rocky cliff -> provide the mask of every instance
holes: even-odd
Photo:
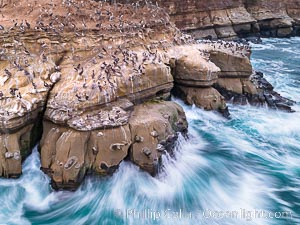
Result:
[[[185,40],[179,30],[170,24],[168,16],[158,7],[137,8],[129,5],[113,6],[107,3],[97,3],[93,1],[57,1],[36,5],[36,1],[4,1],[1,10],[1,61],[0,124],[1,137],[0,176],[15,177],[21,175],[21,162],[29,154],[32,147],[42,137],[40,144],[42,169],[51,176],[54,187],[76,187],[88,171],[104,174],[111,174],[123,159],[128,158],[142,168],[153,174],[157,171],[161,156],[175,141],[177,132],[186,132],[187,123],[181,107],[171,102],[165,102],[169,97],[173,84],[173,79],[170,69],[165,63],[168,62],[167,49],[177,44],[184,44]],[[147,113],[151,111],[151,116]]]
[[[253,99],[260,104],[269,103],[263,88],[266,83],[261,76],[255,76],[249,58],[251,53],[248,46],[231,42],[208,42],[197,43],[190,37],[181,33],[174,25],[165,11],[155,5],[123,4],[110,4],[103,2],[88,1],[54,0],[48,3],[31,1],[7,1],[3,0],[0,7],[2,17],[0,23],[0,84],[0,175],[4,177],[19,177],[22,172],[21,164],[35,144],[39,144],[41,156],[41,169],[51,177],[53,188],[76,188],[87,173],[106,175],[113,173],[121,162],[128,159],[154,176],[160,167],[162,154],[171,152],[179,133],[187,134],[187,122],[182,108],[175,103],[169,101],[171,91],[189,104],[194,104],[207,110],[217,110],[228,117],[228,111],[225,100],[233,98],[245,102],[245,99]],[[289,108],[289,106],[279,101],[274,103],[270,101],[276,109],[279,103]],[[270,89],[270,100],[274,94]]]
[[[268,37],[286,37],[300,34],[300,0],[289,0],[285,1],[275,0],[226,0],[222,1],[216,0],[207,1],[203,0],[187,0],[183,1],[169,0],[158,0],[157,2],[160,6],[165,8],[170,15],[173,22],[182,30],[189,32],[196,38],[200,38],[207,37],[215,39],[219,38],[226,39],[235,39],[238,37],[243,37],[257,35]]]

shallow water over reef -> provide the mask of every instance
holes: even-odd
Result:
[[[230,105],[232,120],[227,120],[214,113],[187,106],[177,100],[185,109],[189,122],[190,140],[179,139],[174,159],[165,155],[163,172],[158,177],[154,178],[141,171],[135,166],[127,162],[122,163],[119,169],[112,177],[102,178],[88,178],[76,192],[53,192],[49,186],[49,179],[40,170],[39,153],[35,150],[24,163],[24,172],[21,178],[14,180],[0,179],[0,224],[77,224],[99,224],[103,225],[140,224],[258,224],[300,224],[300,56],[300,37],[289,39],[263,39],[263,44],[253,44],[252,62],[256,70],[262,71],[279,93],[296,101],[295,113],[288,113],[249,106],[240,106]]]

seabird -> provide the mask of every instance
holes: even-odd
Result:
[[[19,89],[15,88],[10,88],[10,94],[14,96],[15,96],[15,92]]]
[[[6,74],[10,77],[12,76],[11,72],[9,71],[7,70],[9,69],[6,69],[4,70]]]
[[[50,85],[44,81],[44,87],[50,87]]]

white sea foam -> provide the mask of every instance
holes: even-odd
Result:
[[[229,104],[232,120],[226,120],[217,113],[204,111],[193,106],[186,106],[182,101],[175,99],[184,109],[188,118],[190,139],[186,140],[180,137],[174,158],[166,154],[163,158],[164,169],[159,176],[153,177],[142,171],[136,166],[128,162],[123,162],[118,170],[112,177],[104,178],[88,178],[84,184],[74,193],[66,192],[52,192],[48,184],[50,179],[40,171],[39,154],[35,148],[33,153],[23,164],[23,175],[18,179],[12,180],[0,179],[0,225],[22,224],[87,224],[91,225],[106,224],[130,224],[134,225],[147,224],[164,224],[168,225],[197,224],[279,224],[278,220],[262,219],[255,219],[248,221],[244,218],[205,218],[203,214],[205,210],[217,211],[266,209],[271,210],[291,211],[295,217],[290,222],[296,224],[300,222],[299,217],[300,182],[299,178],[300,170],[300,122],[299,117],[300,107],[298,103],[294,108],[297,112],[292,114],[249,106],[236,106]],[[300,50],[292,43],[299,43],[300,38],[291,38],[279,43],[282,39],[264,39],[264,44],[252,45],[254,54],[252,61],[257,70],[262,70],[267,78],[281,94],[300,102],[299,75],[297,65],[289,66],[285,58],[274,54],[278,51],[298,54]],[[176,212],[182,209],[192,213],[192,218],[172,218],[163,217],[158,220],[149,219],[138,219],[131,216],[126,216],[126,210],[134,209],[139,212],[148,209],[162,213],[168,209]],[[275,58],[270,58],[263,54],[267,52]]]

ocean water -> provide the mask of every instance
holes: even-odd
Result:
[[[175,153],[175,159],[166,155],[163,159],[165,165],[161,174],[154,178],[141,171],[135,166],[127,162],[122,163],[119,169],[113,176],[105,178],[88,178],[76,192],[53,192],[49,186],[49,178],[40,171],[39,154],[36,149],[24,163],[24,174],[17,180],[0,179],[0,224],[16,224],[25,225],[29,224],[78,225],[114,225],[131,224],[135,225],[158,224],[186,225],[211,224],[285,224],[300,224],[300,63],[300,38],[289,39],[263,39],[263,44],[253,44],[252,62],[256,70],[263,71],[266,77],[282,95],[298,102],[294,107],[297,112],[290,114],[261,107],[229,105],[232,119],[227,120],[212,112],[207,112],[191,106],[186,106],[179,100],[174,99],[185,108],[189,124],[190,140],[180,137]]]

